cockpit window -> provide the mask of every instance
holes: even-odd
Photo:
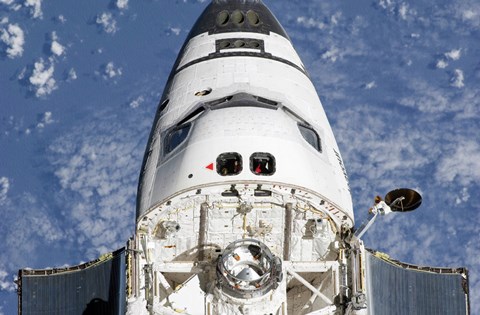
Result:
[[[310,127],[304,125],[298,124],[298,129],[299,127],[300,132],[305,140],[318,151],[321,152],[322,150],[321,145],[321,141],[316,131]]]
[[[242,170],[243,166],[242,162],[242,158],[240,154],[233,152],[225,153],[220,154],[217,158],[216,165],[217,173],[223,176],[228,176],[235,175],[239,174]]]
[[[269,176],[274,174],[276,170],[275,160],[274,156],[268,153],[256,152],[251,155],[250,160],[250,169],[254,174],[259,175],[265,175]]]
[[[187,138],[189,131],[191,127],[191,123],[186,123],[188,124],[181,125],[170,131],[166,138],[165,143],[165,154],[167,154],[171,152],[177,147]]]

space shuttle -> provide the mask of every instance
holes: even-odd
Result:
[[[170,73],[154,119],[139,177],[134,235],[123,248],[81,265],[64,268],[38,270],[20,269],[18,278],[19,314],[227,314],[260,315],[309,314],[313,315],[422,314],[469,314],[468,271],[464,268],[444,268],[417,266],[396,261],[387,255],[364,247],[362,237],[378,216],[414,210],[422,203],[418,192],[404,188],[394,189],[385,196],[373,199],[369,220],[356,226],[346,168],[324,109],[307,71],[284,29],[261,0],[214,0],[209,4],[193,26]]]

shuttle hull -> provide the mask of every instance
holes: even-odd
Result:
[[[92,303],[102,301],[112,314],[399,314],[407,313],[440,314],[431,307],[436,304],[443,305],[444,314],[468,314],[468,273],[463,269],[418,268],[394,261],[383,255],[365,249],[361,237],[377,214],[411,210],[422,202],[415,193],[403,204],[407,190],[399,190],[384,201],[378,198],[373,207],[372,221],[356,230],[348,179],[340,152],[326,115],[312,81],[285,31],[261,0],[214,0],[201,15],[188,36],[173,67],[156,112],[140,174],[137,201],[135,232],[120,256],[120,267],[110,268],[113,256],[94,265],[102,268],[80,268],[88,277],[100,277],[114,283],[102,289],[117,294],[105,295],[96,283],[82,282],[85,276],[73,277],[68,270],[58,270],[54,273],[20,270],[20,314],[64,313],[67,303],[46,306],[38,310],[38,288],[51,284],[51,277],[56,277],[55,287],[61,286],[71,289],[81,286],[92,295]],[[412,291],[413,283],[432,284],[436,292]],[[85,302],[74,297],[72,304]],[[399,280],[392,283],[392,274]],[[395,289],[389,296],[383,293]]]

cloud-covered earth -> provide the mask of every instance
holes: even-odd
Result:
[[[0,314],[16,314],[15,276],[20,267],[41,268],[76,264],[122,246],[133,233],[136,185],[144,149],[157,104],[170,69],[188,31],[208,1],[200,0],[164,1],[90,0],[79,2],[28,0],[0,0],[0,235],[3,239],[0,258]],[[393,0],[323,1],[265,1],[290,35],[318,91],[337,138],[350,179],[357,225],[365,219],[374,197],[397,187],[412,187],[423,195],[423,206],[415,212],[381,218],[364,237],[367,246],[381,250],[398,259],[415,264],[441,266],[465,266],[470,269],[471,314],[480,313],[480,207],[476,201],[480,190],[480,40],[480,3],[470,0],[409,2]]]

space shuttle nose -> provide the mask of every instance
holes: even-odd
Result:
[[[288,39],[288,35],[275,17],[261,0],[213,0],[211,4],[206,8],[197,21],[191,31],[188,39],[192,38],[207,31],[210,35],[214,34],[234,32],[249,32],[265,34],[269,35],[272,32],[280,35]]]

